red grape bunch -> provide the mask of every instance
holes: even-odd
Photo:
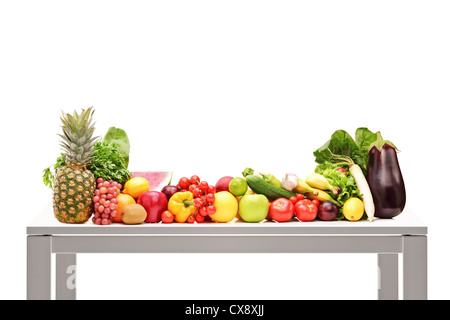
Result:
[[[184,177],[180,179],[177,186],[180,191],[189,191],[193,193],[194,197],[194,206],[198,208],[196,214],[190,216],[187,220],[187,222],[192,223],[195,221],[199,223],[202,223],[208,215],[213,215],[216,211],[214,204],[216,190],[214,185],[210,185],[205,181],[200,181],[200,179],[196,174],[190,178]]]
[[[111,180],[106,181],[102,178],[97,178],[97,187],[95,191],[93,199],[94,205],[94,215],[92,219],[93,222],[98,225],[107,225],[111,224],[112,220],[117,214],[118,202],[117,197],[122,189],[122,185],[115,181]]]

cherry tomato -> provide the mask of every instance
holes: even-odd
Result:
[[[189,185],[189,186],[188,190],[193,193],[194,193],[194,189],[198,188],[197,187],[197,185],[196,184],[193,184]]]
[[[195,185],[196,186],[193,191],[192,194],[193,192],[194,197],[200,197],[202,194],[202,192],[199,187]]]
[[[347,174],[346,170],[342,168],[337,168],[336,170],[345,174]]]
[[[195,220],[195,217],[192,213],[187,219],[187,222],[189,223],[193,223],[197,220]]]
[[[272,219],[278,222],[284,222],[288,221],[293,217],[294,213],[294,204],[289,200],[285,198],[280,198],[273,201],[270,205],[269,210],[269,214]]]
[[[303,200],[304,198],[303,194],[297,194],[296,197],[297,201]]]
[[[297,198],[294,196],[293,196],[288,199],[294,204],[297,202]]]
[[[312,203],[318,207],[319,207],[320,203],[320,201],[316,199],[315,199],[311,201]]]
[[[199,185],[198,184],[200,183],[200,179],[197,175],[193,175],[190,179],[190,183],[193,184]]]
[[[314,220],[316,218],[318,211],[318,207],[314,204],[313,204],[311,200],[305,199],[297,202],[294,207],[294,211],[297,218],[301,221],[305,222]]]
[[[210,205],[206,207],[206,211],[208,215],[212,215],[215,214],[216,210],[216,207],[214,205]]]
[[[190,180],[186,177],[182,177],[179,181],[179,183],[178,183],[181,189],[188,189],[188,188],[190,184]]]
[[[206,192],[208,188],[209,185],[208,184],[206,181],[202,181],[199,183],[199,187],[201,191]]]
[[[199,210],[200,215],[204,216],[204,217],[208,215],[207,211],[205,206],[202,206]]]
[[[161,219],[163,223],[172,223],[174,219],[174,216],[170,211],[166,210],[161,213]]]
[[[214,185],[209,185],[206,191],[208,193],[212,193],[212,194],[216,193],[216,189]]]
[[[209,203],[214,203],[215,199],[215,198],[214,194],[210,193],[209,192],[206,196],[206,202]]]
[[[205,218],[204,216],[200,214],[196,214],[195,219],[197,223],[201,223],[204,222]]]
[[[198,208],[199,208],[203,206],[203,202],[201,198],[198,197],[194,199],[194,206]]]

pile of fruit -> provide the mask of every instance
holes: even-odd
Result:
[[[274,221],[278,222],[297,221],[307,222],[317,219],[325,221],[337,220],[341,211],[348,221],[356,221],[362,219],[364,212],[364,204],[359,198],[353,197],[349,198],[342,207],[327,198],[323,200],[319,194],[313,193],[310,199],[301,193],[294,193],[288,198],[277,194],[281,192],[287,195],[287,190],[274,185],[260,177],[253,175],[245,178],[226,176],[222,178],[214,185],[200,180],[196,174],[190,178],[182,177],[176,185],[167,185],[162,187],[161,191],[149,190],[149,185],[145,178],[135,176],[126,183],[122,192],[119,196],[128,196],[133,201],[125,202],[119,201],[115,222],[123,222],[127,224],[154,223],[160,222],[165,223],[177,222],[182,223],[202,223],[206,221],[223,222],[241,221],[250,222]],[[143,212],[138,220],[135,210]],[[249,187],[248,180],[253,187]],[[161,171],[156,174],[161,175]]]
[[[379,133],[374,134],[366,128],[358,128],[355,140],[343,130],[336,131],[324,145],[315,151],[317,165],[314,171],[303,180],[290,172],[280,180],[270,173],[261,173],[247,167],[240,176],[224,176],[214,184],[203,181],[196,175],[180,178],[177,183],[172,185],[172,172],[129,172],[128,167],[130,147],[128,137],[122,129],[111,127],[101,141],[93,136],[94,128],[92,123],[93,107],[79,113],[65,114],[61,117],[63,133],[61,144],[63,152],[54,165],[44,170],[44,182],[53,189],[53,207],[55,216],[59,221],[67,223],[83,223],[89,220],[98,225],[108,225],[114,223],[134,224],[151,223],[203,223],[208,221],[223,223],[238,221],[253,223],[268,221],[284,222],[293,221],[297,222],[345,220],[351,221],[366,220],[372,221],[375,217],[390,218],[402,212],[406,198],[403,181],[397,159],[395,146],[390,142],[382,139]]]

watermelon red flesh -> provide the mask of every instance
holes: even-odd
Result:
[[[172,176],[172,172],[160,171],[156,171],[158,172],[131,172],[132,174],[131,178],[138,177],[146,178],[149,183],[150,187],[150,191],[161,191],[163,187],[169,184],[171,180]]]

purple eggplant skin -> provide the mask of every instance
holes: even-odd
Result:
[[[392,218],[400,214],[404,209],[406,201],[406,192],[404,182],[398,161],[397,154],[397,150],[389,144],[384,143],[380,151],[375,145],[370,149],[368,154],[367,181],[371,191],[375,207],[375,211],[374,216],[380,218]]]

